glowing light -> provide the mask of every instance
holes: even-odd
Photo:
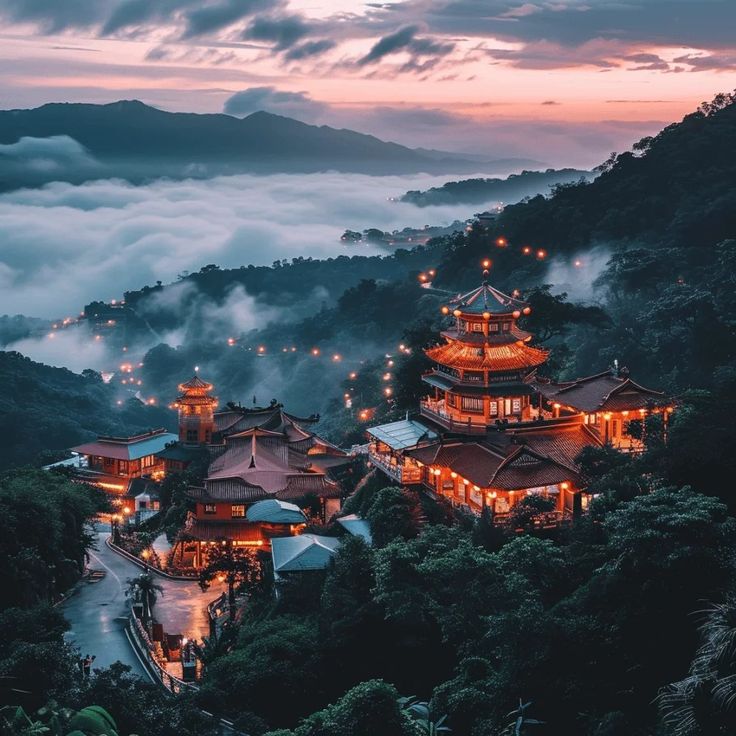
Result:
[[[502,237],[500,237],[496,239],[496,245],[499,247],[504,247],[508,244],[506,239]]]
[[[49,333],[48,336],[48,338],[53,339],[55,337],[54,333]]]
[[[579,268],[580,267],[582,266],[582,261],[578,260],[575,260],[574,262],[574,266]]]
[[[392,377],[390,372],[386,372],[388,373],[383,374],[383,380],[386,381],[390,380],[391,378]]]
[[[260,354],[264,354],[266,350],[265,346],[259,346],[257,350],[258,353]]]
[[[473,485],[473,489],[476,491],[480,491],[480,487],[476,485]]]
[[[366,410],[361,410],[359,414],[359,418],[362,420],[366,420],[369,416],[369,412]]]
[[[452,470],[450,474],[451,478],[456,479],[457,477],[457,473],[453,471]]]
[[[610,420],[612,415],[608,412],[607,411],[604,415],[604,419],[607,421],[609,421]]]
[[[391,396],[393,392],[392,388],[390,387],[386,387],[384,390],[384,394],[387,396]]]
[[[418,278],[420,282],[427,282],[428,278],[425,273],[420,273]]]
[[[314,348],[311,350],[311,354],[314,356],[318,356],[320,355],[320,351],[318,348]]]
[[[123,403],[123,401],[121,400],[117,400],[117,402],[116,402],[118,406],[122,405]]]
[[[484,320],[489,320],[491,316],[491,313],[486,311],[482,313],[482,316]]]
[[[432,277],[436,275],[436,273],[435,269],[429,269],[428,272],[429,276],[433,276]]]
[[[513,310],[512,316],[516,319],[517,319],[521,316],[521,312],[519,310],[515,310],[514,312]]]
[[[154,398],[149,398],[147,403],[150,405],[155,405],[156,401],[156,399]]]
[[[331,357],[334,362],[338,362],[342,359],[340,354],[335,354]]]
[[[531,314],[532,310],[531,307],[526,306],[522,311],[523,315],[527,315]]]
[[[442,306],[440,312],[445,315],[449,314],[450,310],[449,307],[445,306]]]
[[[453,315],[456,317],[460,317],[462,313],[459,309],[457,309],[453,311]]]
[[[230,336],[227,340],[227,344],[230,346],[234,346],[236,343],[236,342],[235,338],[231,337]]]
[[[485,259],[481,262],[482,268],[486,269],[490,268],[492,263],[490,259]]]
[[[531,254],[532,250],[533,249],[529,246],[525,246],[522,248],[522,252],[524,255],[528,255]]]
[[[560,486],[563,490],[567,490],[569,487],[569,483],[566,481],[565,481],[561,483]]]
[[[545,250],[541,249],[537,251],[537,258],[541,260],[545,258],[547,254]]]
[[[399,349],[400,351],[404,351],[406,349],[404,344],[403,343],[399,345]]]
[[[390,360],[388,360],[387,364],[389,367],[393,367],[394,366],[394,362],[391,358]]]
[[[356,372],[352,372],[349,374],[349,378],[352,380],[356,379],[357,378],[357,374]]]
[[[194,366],[194,371],[197,372],[199,371],[199,366],[197,365]]]

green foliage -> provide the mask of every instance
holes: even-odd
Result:
[[[419,518],[420,512],[416,493],[394,487],[386,487],[374,494],[370,503],[365,512],[365,519],[369,522],[373,539],[375,545],[381,547],[397,537],[408,539],[416,535],[419,528]]]
[[[41,471],[21,470],[7,473],[0,478],[0,557],[3,561],[6,588],[2,606],[29,605],[50,600],[70,587],[79,577],[83,569],[86,552],[92,545],[92,538],[85,525],[105,506],[102,493],[86,486],[70,482],[62,475]]]
[[[155,427],[170,427],[173,420],[171,413],[164,409],[144,405],[133,399],[121,408],[116,405],[115,387],[100,382],[98,374],[77,375],[66,369],[52,367],[34,362],[16,352],[0,352],[0,375],[4,388],[0,404],[0,434],[5,438],[0,448],[0,469],[35,463],[42,452],[64,451],[71,446],[93,439],[98,434],[133,434]]]
[[[334,704],[308,717],[293,731],[270,732],[269,736],[373,736],[378,732],[383,736],[418,736],[422,733],[413,717],[402,708],[399,701],[399,694],[393,686],[381,680],[373,680],[356,685]]]

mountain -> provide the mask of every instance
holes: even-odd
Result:
[[[420,151],[349,130],[310,125],[286,117],[258,111],[242,119],[224,114],[169,113],[146,105],[138,101],[120,101],[111,104],[52,103],[33,109],[0,111],[0,158],[4,171],[2,186],[34,185],[55,179],[77,182],[92,178],[119,176],[135,182],[159,176],[196,177],[238,173],[312,172],[330,170],[375,174],[470,172],[489,167],[498,170],[494,163],[450,153]]]
[[[81,376],[63,368],[52,367],[32,361],[18,353],[0,351],[0,379],[4,387],[3,394],[0,398],[0,433],[5,440],[0,447],[0,470],[13,466],[35,463],[42,458],[49,462],[69,447],[93,438],[98,434],[128,435],[162,426],[172,428],[172,413],[165,408],[146,406],[133,398],[121,406],[116,406],[114,386],[103,383],[98,373],[86,370]]]
[[[517,202],[524,198],[546,192],[557,185],[592,179],[591,172],[567,168],[561,170],[549,169],[542,171],[523,171],[519,174],[512,174],[506,178],[478,178],[448,182],[439,187],[433,187],[424,191],[410,190],[401,197],[401,201],[412,203],[420,207],[453,204],[483,204],[488,205],[503,202]]]

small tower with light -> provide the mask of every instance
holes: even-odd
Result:
[[[179,423],[179,442],[188,445],[195,445],[210,444],[214,430],[214,412],[218,404],[217,398],[211,395],[213,385],[201,379],[196,375],[188,381],[179,385],[179,395],[174,405],[178,409]]]

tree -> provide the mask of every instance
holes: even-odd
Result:
[[[355,686],[333,704],[307,718],[292,731],[274,732],[267,736],[374,736],[379,733],[383,736],[418,736],[421,732],[414,716],[403,708],[397,691],[393,686],[381,680],[372,680]]]
[[[255,552],[251,550],[235,546],[228,539],[209,547],[205,564],[200,571],[199,583],[202,590],[207,590],[215,579],[226,584],[228,588],[229,616],[231,621],[235,619],[236,607],[236,592],[242,590],[251,591],[262,578],[262,566]]]
[[[384,546],[396,537],[407,539],[417,535],[419,528],[420,511],[416,493],[395,487],[386,487],[377,492],[374,496],[366,513],[365,517],[370,525],[374,544],[378,547]]]
[[[662,689],[658,697],[658,702],[665,731],[673,736],[711,736],[731,734],[736,730],[736,714],[732,706],[736,700],[736,599],[730,597],[722,603],[713,605],[700,615],[704,617],[699,630],[701,643],[691,663],[687,677]]]
[[[144,623],[149,622],[152,618],[152,610],[157,600],[159,594],[163,595],[164,590],[162,586],[154,582],[153,576],[150,572],[146,572],[127,580],[126,597],[130,598],[133,602],[140,602],[142,605],[142,618]]]

